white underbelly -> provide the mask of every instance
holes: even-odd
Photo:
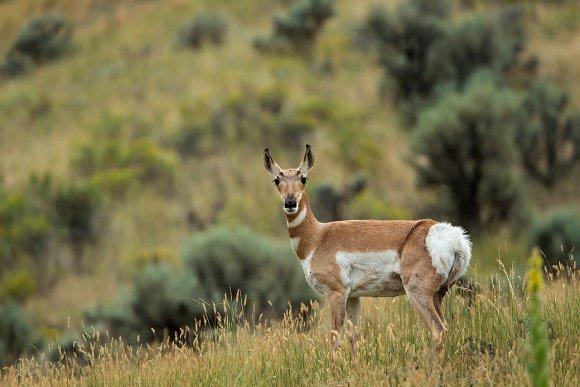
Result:
[[[369,252],[338,252],[336,256],[337,262],[341,272],[341,276],[344,285],[350,297],[368,296],[373,297],[398,296],[405,293],[400,276],[400,259],[398,253],[394,250],[385,250],[387,251]]]

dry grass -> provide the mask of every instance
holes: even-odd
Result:
[[[336,370],[332,370],[328,340],[328,309],[315,304],[307,318],[292,318],[289,313],[280,321],[251,323],[239,317],[244,305],[239,299],[229,299],[207,311],[222,316],[220,325],[209,338],[195,342],[194,346],[184,346],[166,341],[131,348],[118,340],[106,340],[106,344],[96,345],[102,333],[81,341],[78,355],[61,363],[49,363],[42,357],[20,361],[18,365],[5,369],[0,382],[5,385],[239,385],[371,385],[375,383],[405,385],[435,384],[456,385],[523,385],[528,384],[525,365],[527,336],[525,300],[522,295],[523,284],[514,274],[503,272],[493,287],[481,285],[485,289],[470,299],[452,291],[443,304],[450,328],[443,360],[435,360],[429,355],[430,341],[429,334],[412,310],[404,297],[392,299],[367,299],[363,302],[359,362],[354,362],[347,338],[343,337],[340,365]],[[574,386],[580,383],[578,368],[580,361],[580,284],[574,278],[571,282],[550,282],[543,294],[544,317],[551,325],[552,384],[559,386]],[[195,336],[183,331],[182,338]],[[78,365],[88,361],[89,366]]]

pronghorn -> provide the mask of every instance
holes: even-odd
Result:
[[[471,258],[471,242],[462,228],[426,219],[413,221],[396,220],[388,221],[364,220],[352,220],[321,223],[316,219],[310,207],[305,189],[308,174],[315,162],[310,145],[306,145],[306,150],[303,160],[297,169],[282,169],[274,160],[266,148],[263,155],[265,168],[272,176],[282,199],[292,248],[301,262],[308,284],[328,297],[332,318],[331,344],[333,365],[338,364],[337,350],[346,312],[349,321],[348,328],[354,356],[357,356],[357,343],[356,326],[359,321],[361,296],[380,297],[391,297],[406,294],[412,306],[431,331],[437,350],[441,350],[447,329],[440,303],[451,285],[465,273]]]

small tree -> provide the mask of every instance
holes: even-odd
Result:
[[[569,101],[568,93],[562,88],[552,83],[545,81],[537,81],[531,88],[523,102],[523,113],[522,120],[516,130],[516,140],[523,166],[530,175],[549,189],[559,179],[566,175],[580,160],[580,113],[564,115]]]
[[[471,79],[463,93],[452,93],[442,97],[436,105],[420,114],[419,121],[412,138],[412,149],[416,153],[412,162],[418,174],[419,183],[422,187],[439,189],[443,195],[443,209],[463,226],[472,227],[484,223],[507,220],[514,214],[520,195],[514,165],[514,154],[511,139],[517,111],[517,99],[512,93],[498,85],[496,79],[488,73],[482,73]]]

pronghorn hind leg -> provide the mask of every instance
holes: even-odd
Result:
[[[408,298],[413,307],[420,317],[430,330],[433,338],[433,343],[437,352],[441,353],[443,348],[445,336],[447,329],[436,310],[434,304],[434,293],[432,290],[422,289],[419,287],[411,285],[404,285]]]
[[[444,285],[434,294],[433,299],[433,303],[436,311],[445,328],[447,328],[447,323],[444,317],[442,310],[442,300],[444,296],[445,296],[449,289],[448,285]]]
[[[346,312],[348,321],[347,323],[350,335],[350,341],[354,360],[358,360],[358,334],[357,329],[359,321],[360,315],[360,299],[357,297],[347,299],[346,306]]]
[[[332,329],[330,335],[330,340],[332,355],[333,367],[336,367],[338,364],[338,350],[340,343],[340,339],[341,331],[343,326],[345,315],[345,306],[346,302],[344,294],[337,292],[332,292],[329,297],[329,302],[331,310],[332,320]]]

